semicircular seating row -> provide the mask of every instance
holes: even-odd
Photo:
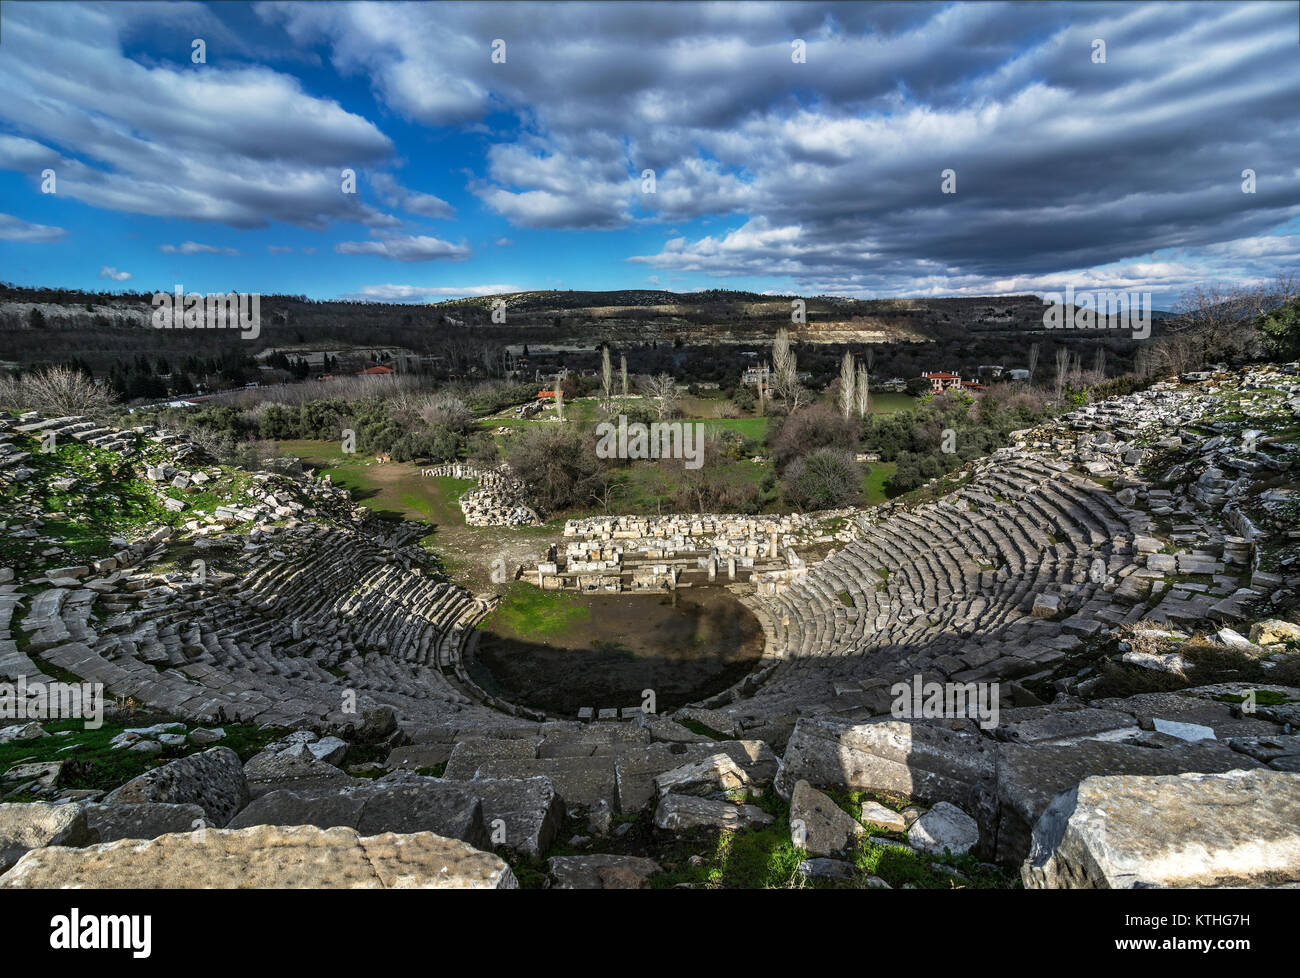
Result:
[[[1113,606],[1114,575],[1133,562],[1133,538],[1147,529],[1147,515],[1121,505],[1109,490],[1063,467],[1003,450],[979,466],[972,481],[944,499],[873,522],[863,513],[858,538],[810,569],[808,574],[774,597],[755,599],[754,607],[781,659],[747,705],[752,711],[827,712],[854,707],[856,683],[923,674],[927,679],[964,681],[1014,678],[1039,671],[1077,647],[1096,623],[1116,623],[1133,612]],[[1036,595],[1062,594],[1062,607],[1077,612],[1071,621],[1047,620],[1030,615]]]
[[[163,578],[139,573],[88,581],[83,588],[51,588],[33,598],[22,626],[33,633],[27,651],[90,682],[104,682],[110,696],[133,699],[205,723],[223,715],[266,724],[292,723],[304,717],[341,716],[345,691],[354,691],[358,710],[385,703],[412,723],[472,725],[510,719],[478,705],[446,679],[440,668],[451,660],[461,639],[489,609],[465,590],[410,570],[413,553],[391,548],[362,532],[303,525],[280,534],[257,550],[244,576],[211,577],[205,585],[178,574]]]

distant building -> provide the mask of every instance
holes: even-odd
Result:
[[[932,393],[939,394],[951,390],[966,390],[983,391],[988,388],[977,381],[962,380],[961,375],[945,372],[922,373],[921,378],[930,381]]]
[[[933,392],[940,393],[949,389],[959,388],[962,384],[962,379],[959,374],[938,371],[922,373],[921,378],[929,381]]]
[[[1004,365],[979,365],[976,372],[982,376],[987,373],[994,378],[1000,378],[1004,372]]]
[[[381,365],[376,365],[364,369],[358,372],[357,376],[390,376],[394,374],[394,370],[389,367]]]
[[[1007,372],[1010,379],[1018,381],[1025,381],[1029,379],[1030,373],[1028,369],[1017,368]]]

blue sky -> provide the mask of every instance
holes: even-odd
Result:
[[[1153,292],[1163,306],[1188,286],[1209,280],[1257,281],[1296,267],[1300,246],[1300,46],[1296,4],[755,4],[9,3],[0,8],[0,277],[21,284],[108,289],[278,292],[413,301],[526,289],[721,288],[854,296],[959,295],[1122,288]],[[956,171],[956,194],[941,193],[942,170]],[[343,193],[342,170],[356,171],[357,194]],[[205,41],[206,63],[193,63],[194,39]],[[643,192],[643,170],[655,171],[655,193]],[[1243,170],[1255,172],[1255,193],[1243,193]],[[44,171],[54,171],[55,193],[42,193]],[[491,58],[496,39],[506,42],[504,64]]]

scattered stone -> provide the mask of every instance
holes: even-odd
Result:
[[[830,855],[844,852],[854,839],[866,835],[866,831],[860,823],[841,809],[830,797],[801,780],[796,783],[791,797],[789,814],[792,840],[796,846],[816,855]]]
[[[914,848],[933,855],[941,856],[946,852],[956,855],[965,854],[979,842],[979,828],[975,820],[955,806],[945,802],[939,802],[912,825],[908,831],[908,841]]]
[[[203,808],[194,804],[141,803],[137,804],[91,804],[84,806],[88,825],[97,835],[97,841],[106,843],[124,839],[152,839],[164,834],[199,830],[211,827]]]
[[[879,827],[890,831],[905,832],[910,824],[904,815],[896,812],[874,801],[863,801],[861,819],[866,825]]]
[[[855,866],[848,861],[819,857],[801,861],[796,868],[796,873],[801,876],[809,878],[841,880],[852,880],[856,875],[857,871]]]
[[[12,725],[0,729],[0,744],[38,739],[49,735],[38,722],[33,721],[25,724]]]
[[[668,794],[661,799],[654,813],[654,826],[667,831],[679,832],[701,827],[723,830],[734,830],[765,827],[773,822],[772,816],[753,805],[740,805],[729,802],[679,794]]]
[[[548,872],[553,879],[553,889],[604,889],[606,880],[613,882],[612,888],[628,888],[632,876],[648,881],[649,877],[662,871],[661,865],[652,860],[640,857],[605,854],[551,857],[547,862]],[[611,874],[609,870],[619,870],[619,874]]]

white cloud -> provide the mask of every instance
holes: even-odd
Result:
[[[242,254],[235,248],[214,246],[191,241],[186,241],[179,245],[164,244],[159,247],[160,251],[166,254],[195,255],[203,254],[207,255],[238,256]]]
[[[131,273],[120,271],[111,266],[103,266],[99,273],[99,278],[104,279],[110,279],[114,281],[125,281],[132,278]]]
[[[270,69],[216,61],[197,70],[185,59],[179,64],[144,64],[123,53],[123,38],[154,16],[155,5],[24,4],[7,6],[4,12],[5,57],[0,58],[0,121],[19,135],[0,139],[0,167],[35,174],[46,167],[56,170],[59,195],[110,210],[222,223],[241,228],[261,227],[276,219],[316,229],[342,219],[380,227],[394,220],[340,190],[341,168],[360,168],[392,156],[393,144],[375,125],[330,100],[306,94],[297,78]],[[193,19],[204,18],[203,7],[191,6]]]
[[[516,286],[504,284],[457,287],[442,287],[385,284],[365,286],[357,292],[346,294],[339,298],[356,301],[397,302],[423,302],[446,299],[516,293],[524,290]]]
[[[12,215],[0,214],[0,240],[17,241],[31,243],[52,243],[63,239],[67,233],[63,228],[32,223]]]
[[[430,236],[382,233],[377,236],[376,240],[343,242],[336,245],[335,252],[348,255],[373,255],[405,262],[428,261],[442,259],[458,261],[468,258],[473,252],[465,243],[457,244]]]

